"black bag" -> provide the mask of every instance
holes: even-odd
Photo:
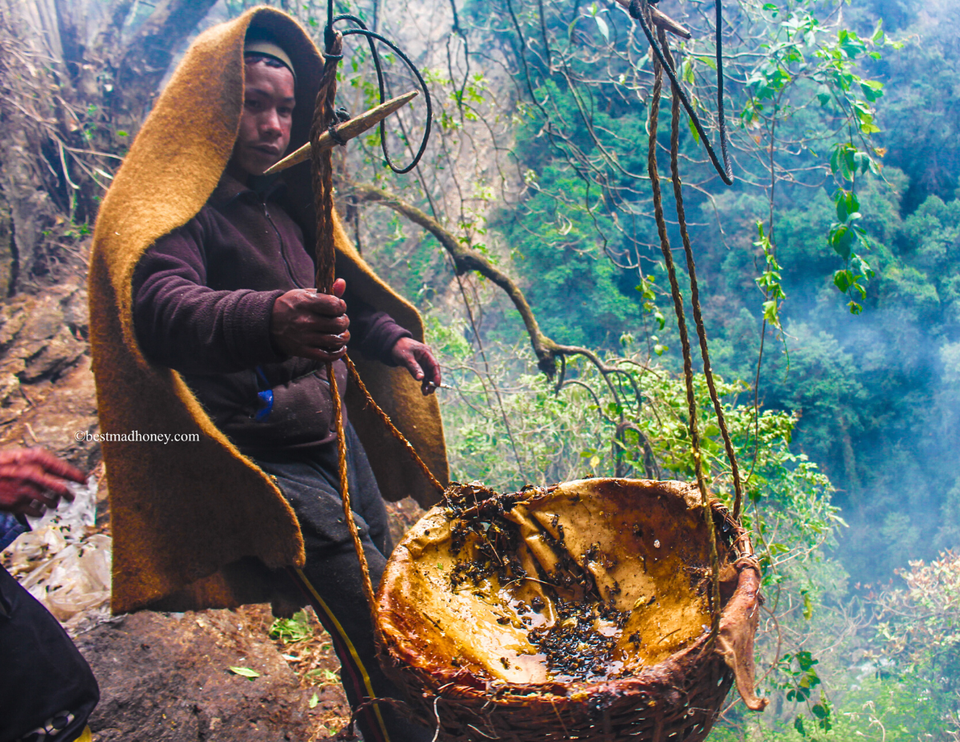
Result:
[[[88,718],[99,700],[99,687],[89,666],[58,621],[7,572],[0,566],[0,742],[71,742],[79,737],[85,728]]]

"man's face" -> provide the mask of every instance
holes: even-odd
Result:
[[[289,145],[294,104],[294,78],[292,72],[285,67],[267,66],[262,60],[245,64],[245,83],[244,100],[239,129],[231,161],[238,175],[260,175],[268,168],[281,159]]]

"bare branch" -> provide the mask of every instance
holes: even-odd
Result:
[[[556,360],[569,356],[583,355],[600,372],[614,400],[619,402],[620,395],[612,379],[623,372],[615,366],[608,365],[593,351],[584,347],[558,344],[543,333],[523,292],[515,282],[477,250],[462,243],[434,219],[416,207],[385,191],[370,185],[353,183],[345,189],[347,195],[351,196],[359,203],[366,202],[379,203],[392,209],[433,234],[452,258],[458,275],[474,271],[493,282],[508,295],[523,320],[534,352],[538,360],[538,368],[551,380],[556,372]]]
[[[510,298],[523,320],[541,371],[551,378],[555,372],[555,360],[562,347],[543,334],[535,317],[522,291],[513,280],[472,247],[461,244],[456,237],[445,229],[434,219],[416,207],[381,189],[366,184],[352,184],[348,191],[360,202],[373,202],[382,204],[401,214],[433,234],[452,258],[458,275],[474,271],[487,278],[501,288]]]

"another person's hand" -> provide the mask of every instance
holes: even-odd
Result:
[[[441,373],[439,364],[427,346],[410,337],[405,337],[396,342],[392,351],[394,361],[399,365],[408,369],[414,379],[421,382],[422,394],[427,395],[433,393],[441,383]]]
[[[271,332],[275,348],[286,355],[331,362],[343,357],[350,334],[348,330],[349,320],[346,314],[346,303],[341,299],[346,287],[344,279],[337,279],[332,288],[333,294],[318,293],[314,290],[298,289],[289,291],[279,297],[274,304],[271,319]]]
[[[42,516],[46,508],[55,509],[62,497],[71,502],[74,498],[66,482],[84,483],[86,475],[74,467],[60,460],[43,448],[0,450],[0,511],[35,517]]]

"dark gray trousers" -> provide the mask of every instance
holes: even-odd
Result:
[[[304,539],[307,562],[302,570],[292,570],[292,575],[306,594],[331,638],[342,666],[341,677],[345,691],[353,708],[372,698],[399,698],[398,691],[382,672],[377,657],[371,613],[363,591],[360,567],[345,518],[339,488],[337,447],[335,443],[322,449],[255,457],[255,462],[267,473],[275,477],[277,485],[296,513]],[[359,529],[374,588],[378,586],[392,546],[385,507],[365,453],[353,429],[346,425],[348,484],[355,521]],[[408,721],[392,702],[366,706],[356,717],[366,742],[425,742],[433,739],[433,733]]]

